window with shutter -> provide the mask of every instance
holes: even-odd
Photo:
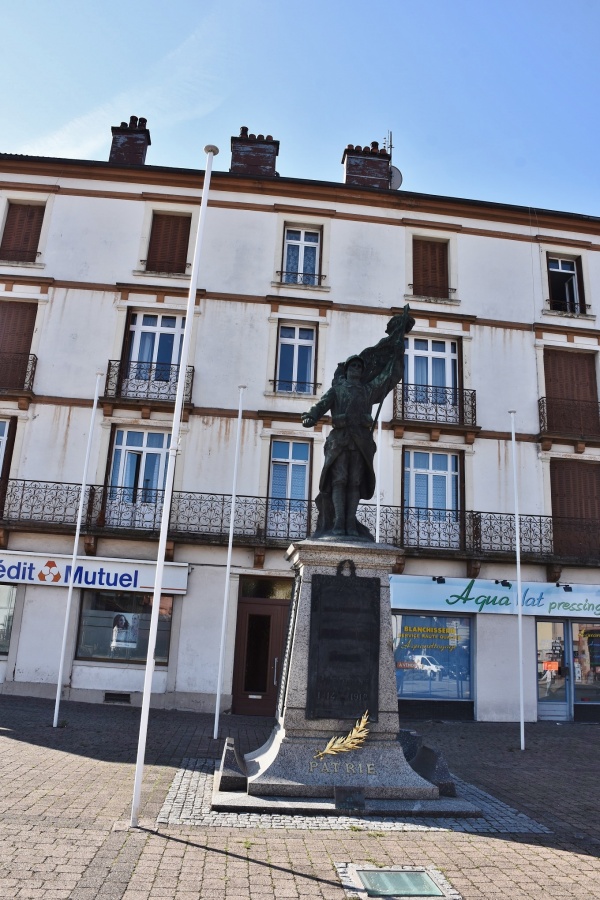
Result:
[[[600,425],[595,354],[589,353],[573,352],[544,348],[544,363],[546,390],[547,420],[548,431],[552,433],[584,437],[600,435]]]
[[[448,243],[443,241],[432,241],[414,237],[413,242],[413,279],[412,286],[413,294],[417,296],[424,296],[445,299],[449,297],[448,252]]]
[[[568,556],[583,560],[592,553],[597,553],[598,533],[600,522],[600,464],[566,459],[552,459],[550,463],[554,550],[559,556]]]
[[[7,216],[0,246],[0,260],[14,262],[35,262],[36,259],[45,207],[40,205],[13,203],[9,202]]]
[[[24,386],[28,369],[30,350],[37,312],[37,303],[31,303],[8,301],[0,301],[0,390],[5,389],[22,390]]]
[[[187,258],[191,220],[191,216],[172,214],[154,213],[146,262],[146,271],[174,274],[185,274],[187,270]]]

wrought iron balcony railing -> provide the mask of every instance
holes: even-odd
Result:
[[[320,383],[305,381],[293,381],[278,379],[269,381],[274,391],[298,394],[315,394],[321,385]]]
[[[0,358],[0,392],[17,391],[32,391],[37,362],[37,358],[34,354],[16,353],[1,353]]]
[[[109,360],[105,388],[105,397],[156,401],[160,400],[174,402],[176,395],[180,366],[156,362],[154,363],[137,361],[125,362],[117,360]],[[194,366],[187,366],[185,377],[184,402],[191,403],[194,372]]]
[[[545,434],[552,434],[573,437],[599,439],[600,435],[600,406],[597,402],[568,399],[559,399],[544,397],[538,400],[540,423],[540,433]]]
[[[280,284],[287,284],[311,286],[322,286],[323,282],[327,277],[324,275],[313,273],[306,273],[294,271],[277,271]]]
[[[422,421],[443,424],[452,424],[470,426],[476,426],[476,390],[408,384],[401,383],[396,389],[394,395],[394,418],[403,421]]]
[[[475,511],[457,511],[383,505],[381,509],[380,541],[416,552],[456,552],[462,555],[486,558],[514,558],[515,523],[513,514]],[[0,486],[0,523],[9,527],[46,529],[50,526],[70,530],[75,527],[80,493],[80,485],[40,481],[12,480]],[[83,530],[88,533],[117,532],[155,537],[159,533],[164,493],[160,490],[88,485],[85,496]],[[526,560],[547,562],[557,559],[575,564],[600,565],[600,520],[585,520],[533,515],[520,515],[521,554]],[[233,536],[238,543],[282,543],[304,539],[315,531],[317,517],[314,501],[245,496],[237,496]],[[231,512],[231,495],[176,491],[173,495],[170,516],[170,536],[179,540],[225,543],[228,538]],[[358,510],[358,518],[374,535],[376,524],[376,506],[363,503]]]

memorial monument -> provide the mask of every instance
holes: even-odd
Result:
[[[440,800],[438,786],[422,777],[407,763],[399,737],[400,731],[394,663],[389,578],[401,552],[397,547],[376,543],[366,527],[356,517],[360,499],[371,499],[376,488],[373,461],[376,448],[372,433],[384,399],[403,377],[405,336],[414,325],[408,305],[388,321],[386,338],[337,365],[331,387],[312,408],[302,415],[302,424],[309,428],[330,411],[332,428],[325,444],[325,458],[317,496],[318,520],[314,536],[289,547],[287,557],[297,573],[277,709],[277,723],[267,743],[242,759],[236,776],[231,745],[226,750],[221,770],[225,783],[245,778],[247,801],[219,800],[223,809],[252,808],[250,801],[272,802],[274,808],[292,808],[323,800],[335,809],[400,812],[417,806],[431,814],[468,814],[464,801],[455,801],[450,813],[447,800]],[[374,420],[371,409],[379,404]]]

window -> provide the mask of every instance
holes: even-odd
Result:
[[[106,514],[108,524],[125,527],[158,527],[162,511],[163,493],[166,475],[170,434],[163,432],[151,432],[117,429],[115,436]]]
[[[452,292],[449,286],[448,243],[444,241],[434,241],[413,237],[413,281],[411,287],[414,295],[434,298],[447,299]]]
[[[45,207],[41,205],[26,204],[9,202],[4,230],[0,247],[0,260],[12,262],[36,262],[38,247]]]
[[[132,313],[130,319],[127,359],[122,371],[121,396],[171,400],[175,398],[185,323],[185,317],[171,314],[163,315],[140,313]]]
[[[559,556],[582,560],[596,557],[598,550],[598,525],[600,521],[600,463],[554,458],[550,462],[553,544],[554,553]]]
[[[320,285],[321,277],[319,272],[320,266],[320,231],[312,229],[290,228],[286,227],[284,241],[284,262],[281,281],[287,284],[297,284],[310,286]]]
[[[542,416],[541,429],[554,434],[571,436],[575,438],[596,438],[600,436],[600,422],[596,368],[596,355],[592,353],[564,351],[546,347],[544,351],[544,366],[546,395],[545,402],[541,407]]]
[[[13,620],[16,591],[16,587],[12,585],[0,584],[0,656],[8,655]]]
[[[410,699],[472,700],[471,683],[471,622],[470,617],[404,614],[393,611],[392,616],[397,693],[399,698]]]
[[[442,420],[446,422],[460,423],[458,384],[458,345],[456,341],[409,337],[405,339],[404,376],[402,388],[403,402],[402,406],[403,418],[436,421]]]
[[[85,590],[83,594],[77,645],[77,658],[82,659],[144,663],[146,661],[152,604],[152,594]],[[168,661],[173,600],[171,596],[161,595],[155,655],[157,665],[166,665]]]
[[[549,301],[550,309],[575,314],[585,314],[586,308],[584,296],[581,258],[563,258],[552,256],[548,253],[547,260],[548,265]]]
[[[314,377],[314,367],[316,336],[316,327],[309,327],[290,325],[280,325],[278,337],[278,352],[276,390],[297,393],[315,393]]]
[[[8,428],[9,424],[8,420],[4,420],[0,419],[0,476],[3,470],[3,464],[5,451],[7,443],[8,435]]]
[[[270,492],[267,527],[269,537],[300,538],[306,537],[308,521],[308,499],[310,446],[308,442],[275,439],[272,441],[271,454]]]
[[[151,232],[146,261],[146,271],[173,274],[185,274],[188,266],[187,259],[191,220],[191,216],[183,215],[158,213],[153,214]]]
[[[459,454],[406,450],[405,455],[404,484],[404,540],[407,546],[459,547],[461,534],[459,512]]]

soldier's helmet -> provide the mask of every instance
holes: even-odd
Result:
[[[344,374],[346,374],[348,369],[349,365],[354,362],[359,362],[362,367],[364,373],[365,367],[365,362],[363,358],[359,355],[352,355],[345,361],[344,366]]]

